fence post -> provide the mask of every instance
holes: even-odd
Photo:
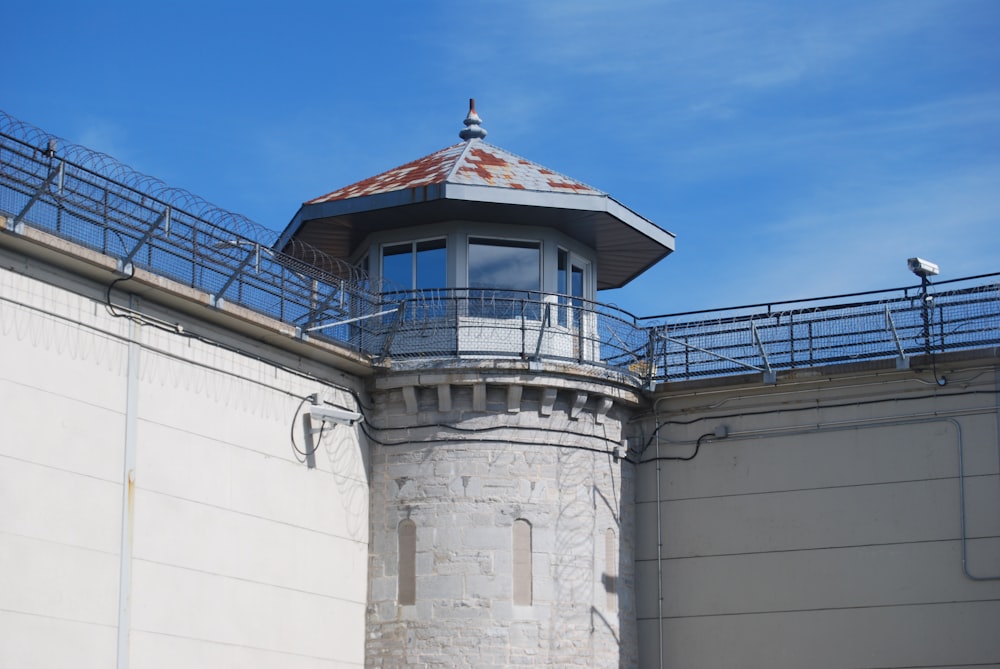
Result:
[[[526,320],[525,313],[526,305],[526,301],[522,298],[520,301],[521,308],[520,309],[520,323],[521,339],[522,341],[520,355],[522,360],[527,359]]]
[[[655,358],[656,328],[648,328],[647,355],[646,353],[647,365],[645,384],[648,389],[652,392],[654,385],[653,381],[655,374]]]

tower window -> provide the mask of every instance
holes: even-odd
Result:
[[[541,254],[539,242],[518,241],[480,238],[470,238],[468,252],[468,286],[472,288],[536,292],[540,290],[541,282]]]
[[[468,282],[470,302],[469,315],[492,318],[515,318],[523,315],[537,319],[539,311],[538,301],[541,284],[541,247],[539,242],[518,241],[481,238],[470,238],[468,248]]]
[[[387,290],[398,289],[410,290],[427,289],[441,289],[446,287],[447,280],[446,276],[447,254],[445,238],[386,245],[382,249],[382,278],[388,282]]]

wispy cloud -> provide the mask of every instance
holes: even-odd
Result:
[[[506,3],[500,6],[480,5],[478,15],[471,17],[475,29],[458,33],[454,43],[463,67],[487,67],[499,60],[514,61],[529,67],[549,67],[563,74],[649,83],[649,88],[670,95],[737,94],[741,91],[784,86],[843,67],[862,67],[866,52],[883,49],[898,37],[932,26],[940,12],[948,10],[948,3],[937,0],[884,2],[802,3],[700,3],[633,0],[628,2]],[[482,40],[484,30],[494,38]]]

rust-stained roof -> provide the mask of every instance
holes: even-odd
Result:
[[[464,141],[385,172],[305,202],[279,238],[275,248],[284,249],[294,238],[337,258],[349,258],[360,250],[372,234],[387,233],[395,235],[406,228],[460,222],[466,227],[480,224],[517,226],[549,227],[596,251],[597,289],[620,287],[673,251],[675,236],[598,190],[485,142],[486,132],[475,109],[474,100],[470,100],[470,110],[459,135]]]
[[[605,195],[603,192],[478,139],[474,139],[453,145],[411,162],[308,201],[304,204],[309,205],[393,192],[441,184],[471,185],[551,193],[565,193]]]

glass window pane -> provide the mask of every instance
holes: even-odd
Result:
[[[540,244],[536,242],[524,242],[476,238],[470,238],[468,253],[469,296],[471,300],[469,306],[470,315],[493,318],[527,318],[538,320],[540,311],[538,292],[541,286],[540,265]]]
[[[574,308],[573,319],[573,326],[579,326],[581,313],[581,309],[583,305],[581,298],[583,295],[583,268],[573,264],[571,271],[572,276],[571,281],[571,293],[574,298],[572,302]]]
[[[416,288],[423,289],[441,289],[446,287],[447,283],[446,265],[447,261],[445,240],[431,240],[417,243],[416,266]]]
[[[416,247],[416,287],[419,291],[418,301],[414,305],[414,317],[426,319],[443,317],[447,311],[446,287],[447,283],[447,260],[445,239],[417,242]]]
[[[468,263],[469,287],[513,290],[536,291],[540,290],[540,249],[538,243],[480,239],[472,238],[469,243]]]
[[[563,294],[567,293],[568,252],[562,249],[558,249],[558,267],[557,290],[558,294]]]
[[[584,297],[584,291],[583,281],[584,271],[582,267],[574,265],[572,269],[571,294],[575,297]]]
[[[561,306],[558,310],[558,324],[564,327],[567,323],[567,311],[565,307],[569,299],[565,296],[568,291],[568,267],[569,263],[567,250],[562,249],[558,249],[557,274],[557,292],[559,295],[558,301]]]
[[[413,280],[413,262],[412,243],[384,247],[382,261],[382,276],[386,283],[385,290],[389,291],[412,288]]]

